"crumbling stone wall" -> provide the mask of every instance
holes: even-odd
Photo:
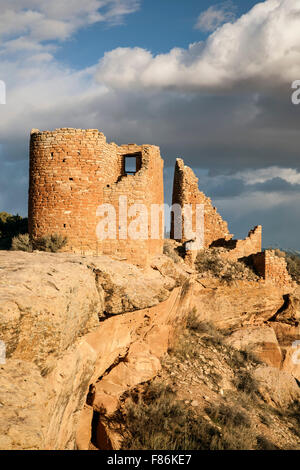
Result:
[[[233,235],[229,233],[227,224],[222,218],[212,204],[211,199],[198,189],[198,179],[190,168],[184,165],[183,159],[177,159],[175,166],[172,203],[174,204],[178,204],[182,207],[186,204],[192,204],[193,220],[193,230],[196,231],[196,225],[195,210],[196,204],[204,204],[204,247],[207,248],[215,241],[221,239],[226,240],[230,240]],[[175,239],[174,227],[174,223],[178,222],[175,217],[171,217],[171,238]],[[187,241],[183,233],[182,239],[177,240],[183,242]],[[183,216],[182,218],[182,227],[183,225]]]
[[[276,255],[274,250],[266,250],[263,252],[252,255],[253,264],[258,274],[262,277],[267,281],[271,281],[277,285],[282,286],[293,284],[293,281],[289,274],[287,270],[287,264],[284,258],[281,258]]]
[[[262,226],[260,225],[249,231],[248,235],[245,239],[241,240],[231,240],[227,242],[222,243],[222,242],[217,243],[213,246],[221,246],[227,249],[228,251],[220,253],[222,257],[230,260],[235,261],[241,258],[247,257],[253,254],[261,252],[262,248]]]
[[[29,221],[29,231],[32,239],[51,233],[58,233],[68,237],[67,251],[76,252],[83,254],[97,254],[104,253],[125,258],[134,263],[144,265],[152,255],[162,253],[163,239],[163,224],[161,220],[159,231],[159,239],[130,240],[126,239],[119,240],[118,222],[117,224],[117,240],[97,240],[96,227],[100,219],[96,214],[97,206],[108,202],[115,207],[118,221],[119,196],[127,196],[129,205],[136,203],[146,204],[149,214],[151,203],[163,204],[163,164],[158,147],[145,145],[139,146],[132,144],[120,146],[114,143],[108,143],[103,133],[96,129],[78,129],[62,128],[51,131],[42,132],[34,129],[31,134],[30,149]],[[133,155],[138,153],[137,172],[133,174],[125,174],[125,155]]]

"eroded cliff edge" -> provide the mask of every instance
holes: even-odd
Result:
[[[1,252],[0,257],[0,306],[1,340],[5,342],[7,353],[6,364],[0,365],[0,420],[1,426],[0,449],[63,449],[88,448],[93,410],[112,404],[125,389],[154,377],[160,367],[160,359],[168,348],[174,332],[193,307],[200,319],[233,329],[228,341],[240,343],[250,336],[254,347],[269,364],[281,368],[298,377],[299,370],[290,366],[291,345],[287,338],[294,339],[299,335],[299,305],[297,292],[287,292],[283,288],[260,281],[239,281],[231,285],[224,285],[215,280],[198,280],[194,272],[182,263],[176,264],[167,256],[158,256],[149,268],[143,270],[129,264],[103,256],[89,257],[67,254]],[[262,326],[268,329],[268,335],[260,339],[254,332]]]

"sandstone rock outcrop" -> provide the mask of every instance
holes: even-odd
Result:
[[[76,339],[99,325],[99,318],[105,318],[107,314],[118,314],[154,306],[167,299],[176,282],[174,279],[161,275],[158,270],[148,270],[142,271],[135,266],[103,256],[93,258],[67,254],[8,252],[0,252],[1,277],[0,282],[0,309],[1,339],[5,342],[8,357],[31,361],[43,368],[50,368],[55,362],[54,358],[73,344]]]
[[[300,325],[294,326],[285,323],[277,322],[272,322],[272,327],[275,333],[280,347],[282,352],[282,361],[281,368],[286,371],[291,373],[299,382],[300,380]]]
[[[4,365],[0,365],[0,449],[10,450],[15,449],[32,449],[36,450],[41,449],[47,432],[47,420],[44,412],[47,401],[47,393],[44,388],[44,380],[40,373],[37,366],[29,362],[15,359],[11,359]]]
[[[254,324],[257,321],[266,321],[272,318],[284,304],[283,293],[282,288],[260,282],[239,281],[229,284],[221,283],[217,280],[209,279],[202,279],[197,281],[194,290],[193,305],[199,319],[203,321],[214,323],[219,328],[231,328]]]
[[[135,382],[155,374],[159,366],[158,357],[166,351],[174,329],[182,321],[189,310],[189,286],[184,290],[180,287],[173,289],[176,281],[161,275],[158,270],[140,270],[133,266],[104,257],[91,258],[74,255],[38,253],[29,254],[23,253],[1,252],[0,265],[2,270],[0,303],[1,321],[1,339],[7,345],[7,361],[1,368],[1,391],[0,426],[6,433],[1,445],[4,449],[75,449],[75,435],[90,385],[94,384],[123,358],[127,357],[128,365],[132,364],[131,378]],[[148,347],[139,352],[141,361],[134,362],[138,352],[137,347],[145,343]],[[102,282],[105,275],[109,278],[109,287]],[[12,397],[12,383],[17,384]],[[22,419],[15,421],[19,413]]]
[[[285,407],[299,399],[299,388],[293,377],[287,372],[278,370],[278,369],[266,366],[261,366],[256,369],[253,374],[259,385],[259,391],[263,397],[268,403],[282,407]]]
[[[234,332],[227,338],[226,343],[238,350],[246,350],[252,353],[261,360],[267,364],[274,367],[281,368],[282,354],[275,332],[271,326],[263,325],[258,326],[251,326],[240,329]]]

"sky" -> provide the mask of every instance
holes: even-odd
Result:
[[[268,0],[261,2],[246,0],[212,1],[202,0],[67,0],[0,0],[0,79],[6,82],[6,104],[0,104],[0,211],[27,215],[28,169],[28,149],[30,129],[46,130],[62,127],[99,128],[110,140],[120,144],[130,142],[159,145],[165,162],[165,184],[166,202],[170,203],[175,159],[179,157],[192,167],[199,179],[199,188],[210,197],[236,237],[243,239],[254,225],[263,224],[263,245],[300,250],[300,106],[292,103],[292,83],[300,78],[300,0]]]

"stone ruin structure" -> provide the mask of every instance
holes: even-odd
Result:
[[[96,234],[96,227],[100,218],[95,215],[100,204],[112,204],[116,211],[116,220],[119,221],[119,196],[127,196],[127,204],[142,203],[150,210],[151,204],[163,204],[163,161],[158,147],[147,145],[140,146],[132,144],[118,146],[114,143],[108,143],[103,133],[95,129],[82,130],[78,129],[63,128],[52,131],[41,132],[35,129],[31,131],[30,152],[29,222],[29,234],[34,239],[52,233],[58,233],[68,238],[67,251],[84,254],[106,254],[128,259],[132,263],[145,265],[151,256],[162,253],[164,228],[161,216],[158,239],[136,240],[122,239],[116,229],[116,239],[99,240]]]
[[[203,204],[204,210],[204,233],[203,248],[212,248],[216,247],[225,248],[225,251],[220,252],[221,256],[229,260],[234,261],[244,258],[251,257],[251,261],[258,275],[265,280],[281,285],[288,285],[293,283],[293,282],[287,271],[286,261],[282,258],[276,257],[274,250],[268,250],[262,251],[262,226],[259,225],[250,230],[247,237],[243,240],[234,240],[229,232],[227,224],[222,218],[212,204],[211,199],[198,189],[198,179],[190,168],[184,165],[183,159],[177,159],[175,167],[172,204],[180,204],[182,208],[184,204],[191,204],[193,207],[193,215],[195,215],[195,208],[196,204]],[[191,251],[187,253],[187,261],[192,264],[197,254],[197,251]],[[175,216],[171,220],[171,238],[174,238],[174,226]],[[187,241],[183,234],[182,238],[176,240],[184,244]],[[193,229],[195,232],[195,217],[193,217]]]
[[[152,204],[162,207],[164,202],[163,187],[163,163],[158,146],[129,144],[119,146],[114,143],[108,143],[103,133],[95,129],[80,129],[63,128],[44,132],[35,129],[31,130],[30,151],[29,222],[30,238],[35,239],[53,233],[57,233],[67,237],[68,241],[66,251],[91,255],[105,254],[117,257],[141,266],[146,266],[152,257],[163,253],[164,226],[163,211],[159,211],[158,237],[152,238],[133,240],[127,238],[127,226],[130,220],[126,212],[127,222],[123,220],[119,210],[120,195],[127,198],[127,207],[133,204],[144,204],[150,215]],[[176,159],[172,203],[181,205],[188,204],[192,206],[193,218],[192,229],[195,230],[195,206],[202,203],[204,210],[204,248],[221,247],[225,248],[224,257],[234,260],[251,256],[255,268],[260,276],[267,280],[281,284],[292,282],[287,272],[285,260],[275,256],[271,250],[262,252],[262,226],[256,226],[244,240],[234,240],[225,222],[212,204],[211,199],[198,189],[198,179],[190,168],[184,165],[183,159]],[[97,208],[103,204],[111,204],[115,210],[117,223],[115,239],[98,240],[96,229],[100,217],[97,213]],[[195,249],[186,252],[186,261],[192,263],[197,253]],[[175,239],[174,226],[177,215],[171,214],[171,238]],[[184,232],[177,241],[183,243],[187,242]],[[151,217],[148,221],[148,233],[151,233]]]
[[[227,223],[222,218],[212,204],[210,199],[204,193],[199,191],[198,186],[198,179],[190,168],[184,165],[183,159],[177,159],[175,166],[173,188],[172,204],[178,204],[182,207],[186,204],[191,204],[193,209],[192,210],[194,216],[196,204],[204,204],[204,238],[203,243],[205,248],[209,248],[213,242],[220,239],[225,240],[230,240],[233,235],[229,233]],[[175,238],[174,225],[176,221],[174,215],[171,219],[171,238]],[[195,222],[196,224],[195,217],[193,217],[192,230],[196,231]],[[183,237],[177,241],[183,242],[187,241],[183,231]],[[184,225],[183,213],[181,224]]]

